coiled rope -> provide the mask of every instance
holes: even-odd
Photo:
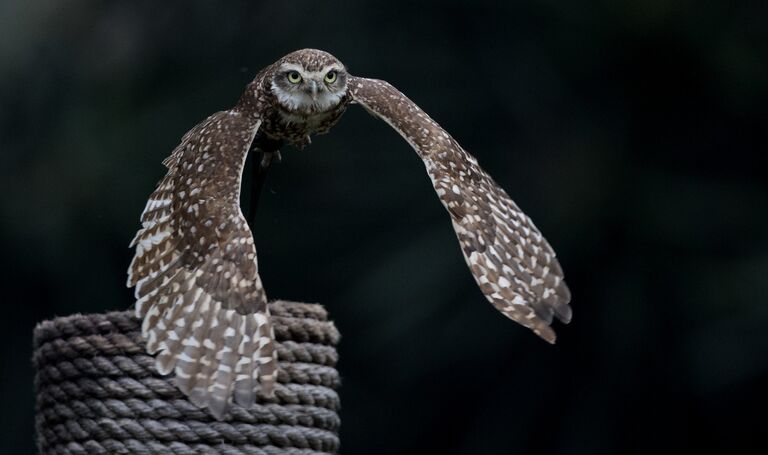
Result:
[[[335,367],[338,357],[335,348],[340,336],[321,305],[278,301],[269,304],[277,339],[280,370],[274,398],[259,396],[255,408],[245,409],[235,405],[222,421],[215,420],[207,411],[194,405],[174,386],[172,377],[160,376],[154,368],[154,358],[146,354],[140,332],[140,322],[130,311],[64,317],[42,322],[35,328],[33,361],[36,369],[36,428],[40,454],[142,454],[315,455],[336,453],[339,446],[339,398],[336,391],[340,381]]]

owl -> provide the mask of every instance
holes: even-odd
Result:
[[[265,293],[259,274],[254,240],[239,203],[245,159],[249,152],[258,153],[257,181],[279,154],[281,146],[306,147],[312,135],[326,133],[337,123],[350,104],[357,104],[387,123],[408,142],[423,161],[435,191],[448,212],[466,262],[482,293],[502,314],[528,328],[548,342],[554,343],[553,317],[567,324],[571,320],[570,294],[554,251],[533,223],[457,141],[408,98],[387,82],[350,75],[340,61],[325,51],[306,49],[288,54],[259,72],[232,109],[215,113],[190,130],[164,163],[168,170],[151,195],[141,216],[142,225],[131,244],[136,250],[128,272],[128,286],[135,286],[135,313],[142,321],[142,332],[148,353],[156,355],[156,369],[163,374],[174,374],[177,386],[198,406],[207,408],[220,419],[233,403],[250,408],[259,393],[269,396],[274,392],[278,369],[275,339]]]

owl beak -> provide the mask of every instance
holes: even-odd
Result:
[[[318,86],[316,81],[312,80],[307,82],[309,82],[309,94],[314,102],[317,98],[318,90]]]

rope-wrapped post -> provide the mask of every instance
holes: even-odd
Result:
[[[175,387],[172,376],[162,376],[155,369],[155,359],[146,353],[140,331],[140,321],[130,312],[61,317],[38,324],[34,333],[34,365],[36,369],[36,427],[39,452],[45,454],[188,454],[316,455],[338,453],[339,399],[336,390],[340,381],[335,365],[338,358],[335,347],[341,337],[322,306],[316,304],[276,301],[269,305],[278,346],[279,374],[274,397],[258,396],[256,407],[245,409],[236,405],[218,422],[209,412],[194,405]]]

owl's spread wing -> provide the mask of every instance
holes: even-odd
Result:
[[[465,258],[477,283],[488,300],[506,316],[528,328],[550,343],[555,343],[555,334],[550,326],[554,315],[565,324],[571,320],[570,293],[563,279],[563,273],[553,250],[529,218],[518,207],[506,193],[450,135],[408,98],[385,81],[353,77],[348,81],[353,100],[390,125],[409,143],[423,160],[438,196],[449,213]]]
[[[178,386],[196,405],[209,407],[215,416],[220,417],[232,400],[246,407],[252,406],[257,389],[270,394],[276,378],[276,354],[265,294],[258,272],[253,236],[238,204],[243,163],[261,121],[234,111],[225,111],[214,114],[188,132],[181,143],[165,161],[168,172],[151,195],[141,218],[142,226],[131,244],[137,249],[128,272],[128,286],[135,286],[136,314],[143,319],[142,331],[149,353],[158,353],[156,366],[163,375],[174,371]]]

